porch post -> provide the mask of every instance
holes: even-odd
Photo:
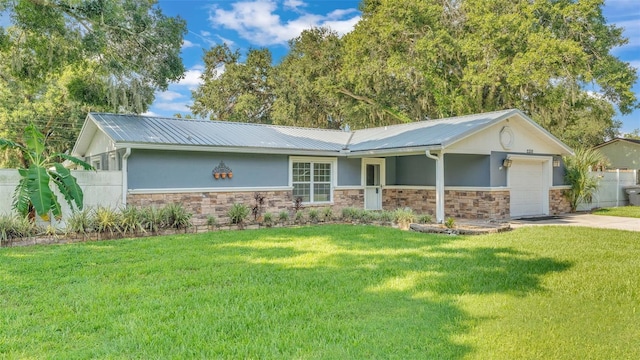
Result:
[[[431,150],[427,150],[425,154],[429,158],[436,160],[436,223],[444,223],[444,208],[445,200],[444,177],[444,151],[440,151],[435,154],[431,154]]]

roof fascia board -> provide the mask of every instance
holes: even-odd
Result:
[[[567,146],[561,141],[530,118],[519,110],[517,109],[511,109],[511,110],[500,116],[479,127],[472,129],[457,136],[442,144],[443,149],[474,135],[495,124],[505,121],[515,115],[518,116],[540,133],[551,139],[553,143],[568,153],[572,155],[574,154],[573,150]]]
[[[95,134],[95,133],[99,128],[94,119],[91,113],[88,113],[83,124],[83,125],[72,150],[71,154],[78,154],[86,152],[86,150],[91,139],[84,141],[87,144],[83,144],[84,148],[79,150],[79,145],[81,144],[80,139],[84,140],[84,138],[89,136],[92,138]],[[89,134],[90,130],[94,133]],[[89,128],[92,127],[92,129]]]
[[[601,144],[594,146],[593,149],[598,149],[605,146],[618,142],[622,142],[633,145],[640,146],[640,143],[636,142],[637,141],[632,141],[633,139],[620,138],[616,138],[611,140],[610,140]]]
[[[421,146],[421,147],[396,148],[390,149],[368,150],[351,151],[350,153],[343,154],[350,158],[360,158],[374,156],[404,156],[422,154],[430,147]],[[437,148],[440,149],[440,147]]]
[[[446,141],[442,143],[442,148],[445,148],[472,136],[495,124],[500,122],[512,116],[514,111],[511,110],[481,126],[475,127],[464,132],[453,138]]]
[[[206,146],[187,145],[165,144],[151,144],[129,143],[122,142],[116,144],[116,149],[126,148],[148,150],[177,150],[186,151],[209,152],[240,153],[255,153],[268,154],[291,155],[329,156],[333,157],[340,156],[345,156],[339,151],[318,150],[288,149],[271,148],[245,147],[228,147]]]

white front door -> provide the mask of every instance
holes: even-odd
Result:
[[[364,186],[364,191],[365,209],[370,210],[382,210],[382,187],[384,183],[384,159],[363,159],[362,166],[362,179]]]

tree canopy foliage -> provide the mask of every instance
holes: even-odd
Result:
[[[603,0],[452,0],[432,1],[410,0],[364,0],[361,4],[362,18],[353,31],[342,37],[327,29],[310,29],[290,41],[290,50],[278,65],[260,67],[260,86],[246,86],[247,79],[254,79],[254,66],[242,66],[237,52],[224,63],[216,63],[212,69],[224,69],[224,73],[210,76],[210,70],[205,72],[204,83],[194,94],[194,112],[206,115],[210,109],[236,108],[245,96],[258,97],[262,92],[269,93],[260,122],[267,116],[273,123],[304,126],[334,127],[347,123],[352,127],[359,128],[512,108],[521,109],[549,131],[572,146],[589,146],[615,135],[620,125],[615,119],[616,108],[623,114],[630,113],[639,104],[631,88],[638,78],[635,69],[611,54],[611,50],[626,43],[620,28],[606,23],[602,13]],[[226,120],[257,121],[247,116],[230,118],[217,110],[216,119]],[[245,90],[220,99],[209,94],[222,93],[229,88]],[[226,73],[230,63],[234,71]]]
[[[122,0],[0,0],[0,12],[10,15],[11,24],[5,28],[0,27],[0,130],[0,136],[22,142],[21,132],[31,121],[46,133],[54,152],[69,150],[88,111],[132,112],[137,113],[145,111],[154,99],[154,90],[165,90],[170,82],[180,80],[184,72],[180,51],[183,37],[186,31],[186,23],[180,18],[165,17],[154,1]],[[15,166],[21,159],[13,153],[5,153],[2,164]]]

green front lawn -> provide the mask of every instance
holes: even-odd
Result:
[[[508,233],[471,237],[420,234],[379,227],[337,225],[316,227],[225,232],[51,246],[0,249],[0,358],[153,358],[366,359],[635,359],[640,358],[640,244],[638,233],[570,227],[527,227]]]
[[[625,206],[621,207],[604,208],[593,211],[593,214],[600,215],[612,216],[625,217],[636,218],[640,218],[640,206]]]

